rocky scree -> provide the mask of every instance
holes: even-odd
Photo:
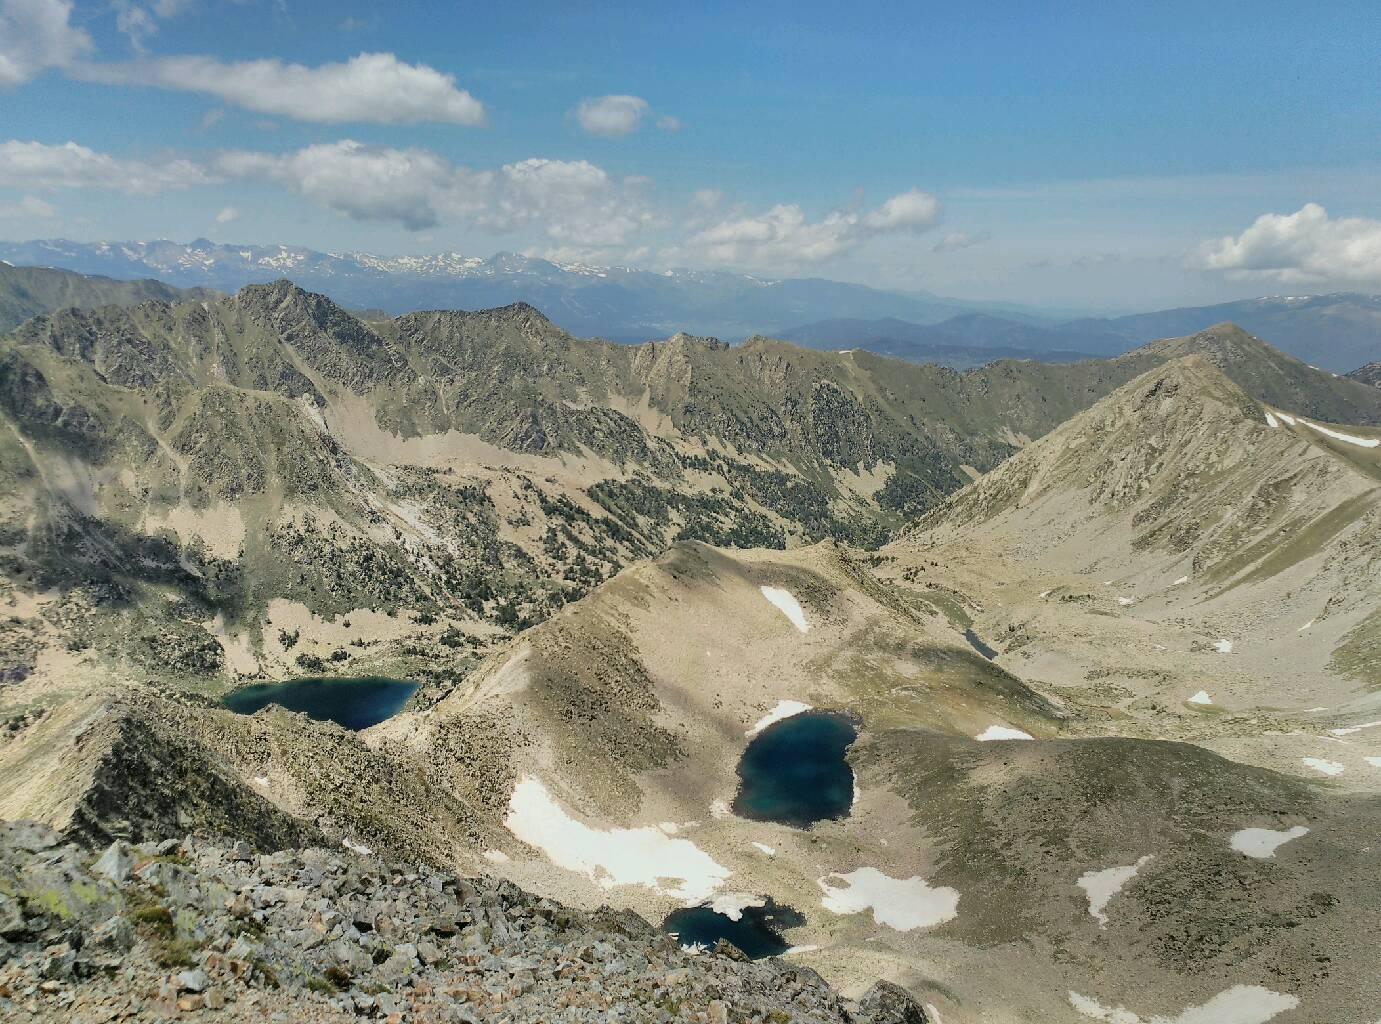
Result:
[[[117,840],[97,856],[35,822],[0,823],[0,1020],[135,1021],[181,1018],[284,1022],[380,1019],[389,1022],[704,1022],[708,1024],[924,1024],[925,1012],[904,990],[881,982],[858,1003],[846,1001],[813,972],[775,959],[750,963],[727,942],[696,956],[628,910],[577,911],[527,893],[506,881],[466,879],[426,868],[386,864],[371,855],[311,848],[259,855],[244,841],[228,845],[190,837],[133,845]]]

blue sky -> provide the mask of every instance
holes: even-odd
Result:
[[[1147,308],[1274,292],[1381,289],[1381,16],[1373,3],[1230,3],[750,4],[375,4],[253,0],[0,0],[0,237],[212,239],[393,253],[525,251],[564,260],[734,268],[775,275],[813,275],[962,296],[1086,308]]]

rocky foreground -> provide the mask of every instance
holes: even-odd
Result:
[[[731,945],[693,955],[630,911],[574,911],[503,881],[461,878],[433,869],[392,866],[366,854],[312,848],[259,855],[243,842],[227,845],[191,838],[133,845],[118,841],[95,855],[40,824],[0,822],[0,1019],[87,1022],[181,1018],[235,1021],[315,1022],[375,1018],[390,1022],[686,1021],[757,1024],[924,1024],[925,1014],[901,989],[880,982],[858,1004],[843,999],[812,972],[776,959],[749,963]]]

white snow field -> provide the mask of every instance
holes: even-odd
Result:
[[[1074,1009],[1086,1018],[1118,1024],[1265,1024],[1284,1011],[1295,1008],[1299,1002],[1297,997],[1272,991],[1260,986],[1237,985],[1218,994],[1203,1005],[1189,1007],[1175,1017],[1158,1015],[1145,1019],[1122,1007],[1112,1008],[1103,1006],[1097,999],[1069,991],[1069,1000]]]
[[[541,851],[555,866],[586,875],[604,889],[625,885],[640,885],[689,903],[703,902],[724,884],[731,873],[688,839],[672,838],[655,826],[598,830],[570,817],[536,777],[524,776],[514,788],[504,825],[520,840]]]
[[[1031,740],[1035,738],[1022,730],[1011,727],[998,725],[992,725],[974,738],[984,742],[1002,740]]]
[[[1235,851],[1257,859],[1273,859],[1276,850],[1284,844],[1308,834],[1310,830],[1303,826],[1295,826],[1287,830],[1275,830],[1263,828],[1247,828],[1234,833],[1230,839],[1230,846]]]
[[[751,738],[769,726],[777,722],[812,709],[812,705],[798,701],[788,700],[780,700],[776,706],[745,732],[745,736]]]
[[[1153,859],[1153,855],[1146,855],[1137,860],[1133,865],[1113,867],[1097,871],[1086,872],[1075,883],[1086,891],[1088,902],[1088,913],[1098,920],[1100,927],[1106,927],[1108,919],[1104,911],[1107,904],[1138,872],[1147,863]]]
[[[1340,762],[1314,757],[1304,757],[1301,762],[1306,766],[1327,776],[1335,776],[1343,773],[1345,765]]]
[[[808,632],[810,627],[801,606],[793,594],[789,591],[781,588],[766,586],[761,586],[760,590],[764,597],[784,614],[793,625],[803,634]]]
[[[824,893],[821,906],[835,914],[846,915],[871,910],[876,923],[901,931],[933,926],[954,919],[960,895],[957,890],[946,887],[933,887],[917,876],[904,879],[893,878],[872,867],[862,867],[850,873],[833,873],[816,880]],[[842,888],[829,884],[832,878],[848,883]]]

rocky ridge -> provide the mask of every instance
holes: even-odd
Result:
[[[39,824],[0,823],[0,1018],[84,1022],[211,1017],[218,1020],[443,1022],[672,1021],[825,1024],[924,1024],[924,1010],[898,987],[879,982],[858,1004],[845,1000],[811,971],[778,959],[752,963],[726,942],[713,950],[690,952],[628,910],[577,911],[525,892],[509,882],[384,863],[362,847],[351,853],[314,848],[259,855],[245,841],[228,844],[192,837],[135,845],[116,840],[97,856]]]

